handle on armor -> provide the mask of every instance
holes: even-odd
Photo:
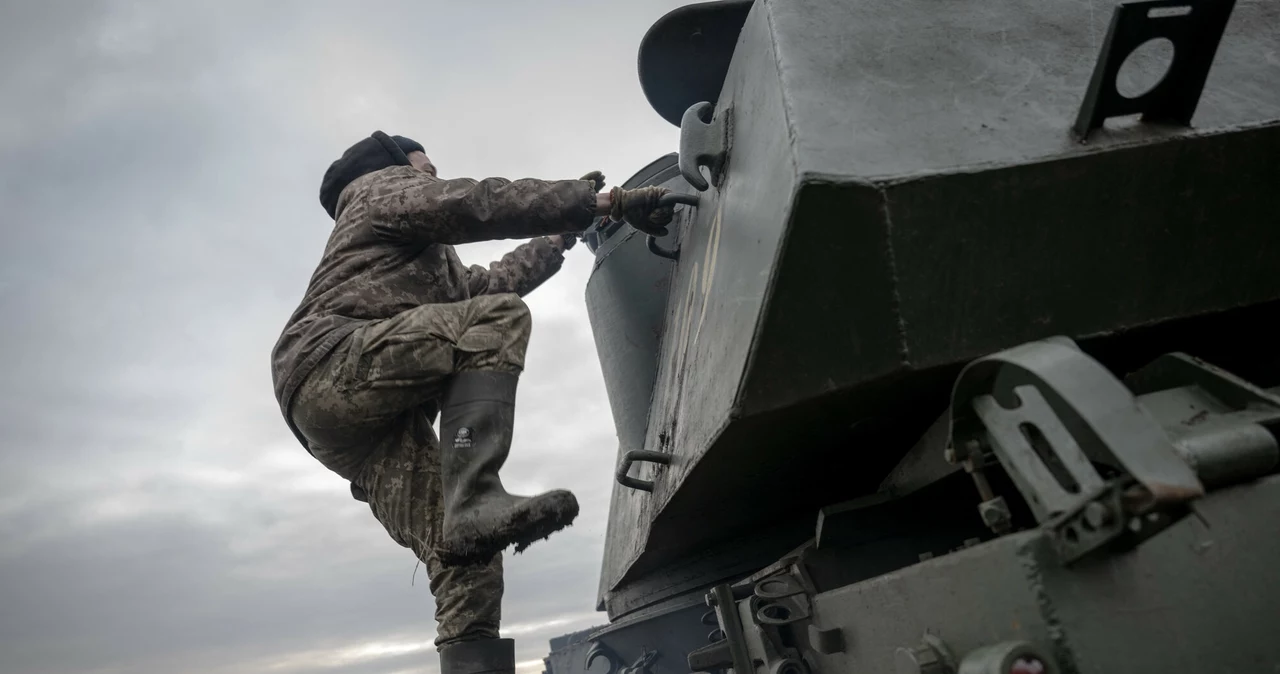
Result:
[[[628,474],[634,462],[650,462],[669,466],[672,455],[661,452],[642,450],[630,450],[624,454],[616,472],[616,478],[620,485],[634,489],[652,493],[654,486],[653,482],[630,477]]]
[[[710,185],[699,169],[705,166],[710,170],[712,183],[718,184],[727,154],[728,143],[725,116],[714,117],[714,104],[701,101],[687,109],[681,120],[678,165],[683,178],[698,191],[706,191]]]
[[[673,192],[662,196],[659,202],[659,207],[673,207],[679,204],[696,207],[699,203],[699,196],[692,194]],[[679,256],[679,248],[665,249],[659,245],[655,236],[648,234],[647,245],[650,252],[665,259],[677,260]]]

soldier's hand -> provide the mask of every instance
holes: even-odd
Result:
[[[663,187],[651,186],[630,190],[615,186],[610,194],[612,205],[610,216],[615,220],[623,220],[642,232],[658,237],[665,236],[667,232],[666,225],[673,221],[673,207],[659,207],[659,200],[671,191]]]
[[[551,244],[560,248],[562,252],[567,251],[574,247],[580,238],[579,235],[572,233],[565,233],[567,234],[555,235],[547,237]]]
[[[598,193],[602,190],[605,184],[605,176],[599,171],[593,171],[579,179],[584,181],[592,182],[594,191]]]

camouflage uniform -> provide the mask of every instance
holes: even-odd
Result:
[[[288,323],[273,352],[273,375],[277,397],[292,431],[317,460],[347,480],[396,542],[413,550],[425,564],[437,607],[438,647],[460,641],[497,637],[503,586],[501,553],[487,564],[450,568],[434,554],[443,516],[438,440],[432,427],[445,381],[453,373],[464,369],[522,371],[531,325],[528,310],[521,299],[560,269],[564,250],[544,237],[527,242],[488,267],[462,265],[452,244],[582,231],[592,222],[596,196],[590,181],[441,180],[409,166],[397,166],[361,176],[341,192],[334,231],[301,304]]]

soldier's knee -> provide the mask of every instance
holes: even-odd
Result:
[[[457,365],[458,369],[502,369],[520,371],[523,367],[525,353],[531,334],[532,323],[529,309],[522,299],[514,294],[482,296],[473,301],[472,323],[458,345],[466,354]]]
[[[513,316],[528,317],[530,313],[528,306],[519,295],[512,293],[506,293],[495,295],[495,309],[504,314]]]
[[[512,292],[507,294],[495,295],[491,311],[495,314],[495,318],[517,332],[527,333],[531,330],[532,322],[530,310],[522,298]]]

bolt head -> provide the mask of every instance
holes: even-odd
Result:
[[[1102,503],[1095,501],[1088,504],[1085,508],[1083,514],[1085,520],[1089,525],[1095,529],[1101,529],[1106,527],[1111,524],[1114,519],[1114,515],[1108,507]]]
[[[1043,662],[1034,656],[1027,656],[1017,659],[1011,666],[1008,674],[1044,674],[1047,670]]]
[[[895,670],[897,674],[945,674],[946,670],[945,665],[932,648],[925,646],[912,648],[898,648],[895,654]]]
[[[985,524],[996,534],[1003,534],[1009,532],[1012,527],[1012,516],[1006,501],[1001,496],[994,499],[981,503],[979,507],[980,516]]]

